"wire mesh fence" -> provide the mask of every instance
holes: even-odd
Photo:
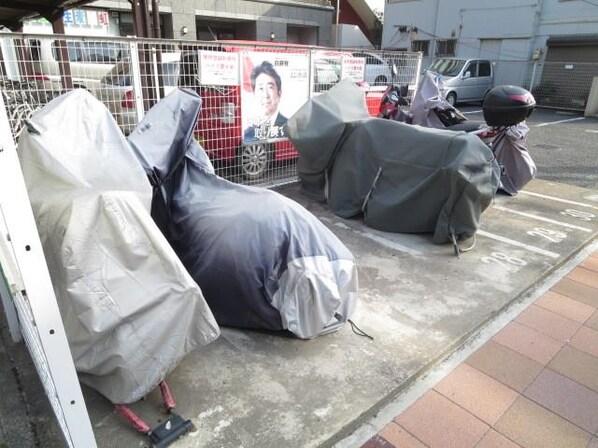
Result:
[[[539,106],[583,111],[586,107],[594,77],[598,77],[598,63],[558,61],[549,61],[545,62],[535,61],[530,62],[524,61],[496,61],[494,68],[495,76],[494,85],[511,84],[522,86],[532,92]]]
[[[297,152],[285,136],[284,125],[287,119],[311,97],[327,91],[346,76],[362,85],[370,113],[377,114],[380,99],[387,84],[393,82],[410,86],[411,95],[415,91],[421,66],[421,53],[344,50],[288,44],[261,44],[233,41],[207,42],[87,37],[12,34],[0,39],[2,60],[0,80],[14,135],[17,139],[29,116],[57,95],[74,88],[85,88],[106,105],[124,134],[132,132],[150,107],[178,86],[192,89],[202,97],[202,109],[194,135],[209,155],[219,174],[235,182],[265,186],[272,186],[295,181],[297,177],[296,164]]]
[[[566,62],[546,62],[542,64],[537,64],[532,72],[533,76],[530,80],[530,88],[538,103],[543,106],[578,110],[585,110],[590,93],[593,79],[598,76],[598,63]]]

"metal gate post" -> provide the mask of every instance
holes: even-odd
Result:
[[[29,350],[69,447],[96,448],[96,443],[69,347],[41,244],[20,166],[5,107],[4,100],[0,94],[0,206],[8,233],[12,253],[7,255],[13,257],[22,280],[22,289],[14,295],[15,303],[21,325],[21,329]]]
[[[130,46],[131,68],[133,89],[135,97],[135,105],[137,117],[137,122],[139,122],[143,119],[145,111],[144,106],[144,99],[141,81],[141,75],[140,62],[137,43],[131,41]]]

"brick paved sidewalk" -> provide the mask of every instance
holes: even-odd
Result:
[[[513,448],[517,447],[542,448],[598,448],[598,250],[520,314],[447,376],[363,445],[362,448],[471,448]]]

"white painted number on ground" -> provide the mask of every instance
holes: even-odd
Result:
[[[543,228],[535,228],[535,229],[527,232],[528,235],[533,236],[539,236],[548,240],[555,243],[559,243],[567,237],[566,233]]]
[[[568,209],[559,213],[564,216],[571,216],[583,221],[590,221],[597,216],[594,215],[594,214],[582,211],[572,209]]]
[[[492,252],[490,256],[482,257],[481,261],[486,264],[495,263],[508,267],[509,265],[521,267],[522,266],[526,266],[527,262],[519,258],[509,256],[509,255],[499,252]]]

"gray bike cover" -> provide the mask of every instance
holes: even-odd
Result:
[[[105,106],[84,89],[76,89],[55,99],[34,115],[28,128],[20,138],[18,148],[21,165],[73,359],[81,381],[97,390],[114,403],[130,403],[139,399],[155,388],[188,352],[217,338],[220,332],[198,286],[189,275],[150,216],[151,189],[144,172],[123,135]]]
[[[319,220],[297,203],[272,191],[235,184],[217,176],[206,154],[193,137],[193,132],[201,106],[201,99],[192,91],[176,90],[153,107],[130,136],[129,140],[154,186],[152,215],[193,277],[200,286],[219,324],[256,329],[289,330],[300,338],[310,338],[338,329],[350,316],[355,306],[357,287],[357,274],[352,254]]]
[[[347,218],[363,214],[365,224],[384,231],[413,233],[434,232],[433,242],[442,243],[451,241],[451,234],[461,238],[471,237],[478,228],[481,214],[491,202],[499,183],[499,168],[490,149],[477,137],[466,133],[426,128],[368,116],[364,92],[348,80],[343,80],[326,93],[311,99],[288,120],[286,132],[299,152],[298,169],[302,187],[306,192],[321,200],[327,200],[330,207],[337,215]]]
[[[526,137],[529,131],[529,127],[523,122],[517,125],[509,127],[501,132],[492,145],[497,160],[501,167],[500,188],[503,191],[511,195],[515,195],[531,180],[535,177],[537,168],[526,147]]]
[[[439,110],[454,109],[444,98],[439,90],[438,81],[438,75],[432,72],[427,71],[421,81],[418,89],[411,104],[409,112],[412,116],[412,124],[420,125],[425,127],[443,129],[446,127],[438,117],[434,110],[437,109]]]

